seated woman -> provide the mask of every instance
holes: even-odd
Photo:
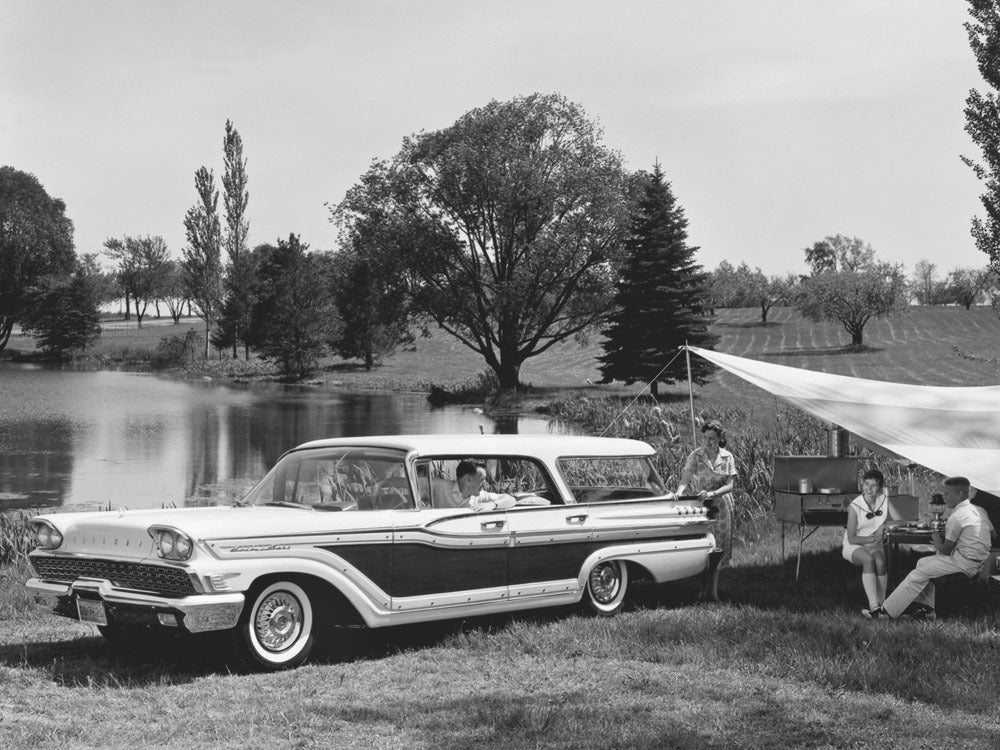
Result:
[[[885,554],[883,545],[884,535],[883,525],[888,517],[888,496],[884,489],[884,476],[878,469],[871,469],[862,476],[862,494],[853,500],[848,509],[847,525],[843,542],[843,557],[848,561],[862,568],[862,585],[868,600],[868,611],[881,607],[886,595],[887,575]]]

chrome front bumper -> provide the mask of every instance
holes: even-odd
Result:
[[[174,614],[181,627],[192,633],[231,629],[236,626],[244,605],[243,593],[200,594],[179,598],[170,598],[138,592],[116,589],[107,579],[81,578],[70,584],[53,583],[30,577],[25,584],[37,604],[56,614],[76,618],[76,598],[82,594],[84,598],[99,599],[113,611],[118,611],[156,615],[163,614]]]

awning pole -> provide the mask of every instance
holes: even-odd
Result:
[[[685,351],[687,364],[687,368],[689,391],[689,397],[691,421],[693,441],[693,445],[697,447],[697,431],[696,427],[693,400],[693,388],[692,373],[690,359],[690,351],[685,341]]]

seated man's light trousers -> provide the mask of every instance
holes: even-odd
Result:
[[[883,605],[886,612],[893,618],[898,618],[911,603],[916,602],[933,608],[935,603],[935,588],[933,579],[956,573],[961,573],[968,576],[975,575],[975,570],[969,570],[971,564],[966,561],[957,561],[951,556],[936,554],[918,560],[916,566],[886,599]]]

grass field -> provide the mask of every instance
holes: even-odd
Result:
[[[939,748],[1000,748],[1000,639],[997,597],[972,605],[946,590],[941,595],[942,618],[935,623],[865,621],[858,612],[864,603],[858,572],[839,558],[839,529],[823,529],[806,544],[802,580],[795,581],[794,558],[782,559],[778,532],[773,523],[736,550],[721,582],[724,604],[695,605],[696,585],[637,586],[632,609],[610,621],[553,610],[515,618],[489,618],[353,635],[337,650],[303,669],[275,675],[230,675],[218,639],[199,644],[165,643],[146,653],[118,654],[107,649],[93,628],[35,611],[23,593],[24,566],[0,568],[0,748],[170,746],[197,748],[316,747],[413,748]],[[767,326],[758,324],[755,311],[721,310],[716,323],[721,351],[831,372],[904,382],[944,385],[1000,384],[1000,323],[989,309],[917,308],[897,320],[869,324],[864,351],[843,349],[848,337],[836,326],[805,323],[791,310],[775,310]],[[372,375],[333,360],[319,378],[331,386],[400,388],[469,380],[484,368],[475,355],[437,335],[418,341],[416,351],[400,352]],[[595,343],[583,348],[570,343],[525,364],[522,379],[544,390],[540,398],[563,398],[570,389],[589,397],[615,396],[623,407],[642,387],[596,387]],[[770,397],[722,373],[697,392],[697,409],[729,415],[737,430],[750,430],[779,409]],[[664,405],[681,413],[685,404]],[[680,399],[686,388],[670,389]]]
[[[983,385],[1000,383],[1000,321],[991,308],[917,307],[892,320],[874,321],[865,328],[865,347],[859,351],[848,348],[849,337],[838,324],[807,322],[792,308],[774,308],[766,325],[760,324],[756,309],[719,309],[713,330],[721,336],[717,349],[735,355],[764,359],[780,364],[866,378],[930,385]],[[353,385],[411,381],[415,383],[469,381],[486,368],[480,357],[441,332],[417,341],[415,351],[399,351],[371,374],[339,367],[326,376]],[[601,352],[597,339],[591,339],[587,346],[568,341],[524,363],[521,374],[522,382],[547,390],[575,388],[594,393],[638,393],[642,388],[641,383],[631,387],[592,387],[601,378],[596,358]],[[702,400],[760,398],[760,391],[723,372],[712,383],[696,389],[696,395]],[[665,390],[686,396],[686,383]]]

